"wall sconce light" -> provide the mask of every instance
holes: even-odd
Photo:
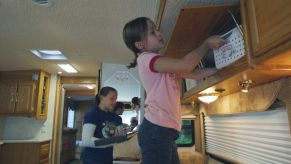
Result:
[[[215,89],[214,92],[206,93],[201,93],[198,98],[199,100],[203,102],[208,104],[213,102],[218,99],[220,93],[224,92],[226,90],[224,89],[220,88],[222,89]]]
[[[199,100],[203,102],[208,104],[214,102],[216,99],[217,101],[218,95],[219,97],[218,93],[204,93],[206,94],[201,94],[198,98]]]
[[[242,92],[247,93],[249,88],[253,82],[251,81],[253,80],[242,80],[244,81],[240,81],[239,84],[242,88],[241,89]]]

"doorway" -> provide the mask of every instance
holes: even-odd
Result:
[[[55,151],[57,151],[54,161],[61,164],[68,163],[80,158],[81,151],[79,145],[81,139],[83,119],[84,113],[88,110],[94,106],[95,100],[95,95],[97,91],[97,77],[61,77],[60,85],[64,93],[60,99],[64,99],[62,105],[58,108],[59,112],[58,116],[56,120],[58,122],[54,128],[57,135],[56,139],[59,146]]]

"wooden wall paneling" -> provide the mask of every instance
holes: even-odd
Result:
[[[61,120],[62,98],[62,89],[61,78],[59,75],[57,76],[56,85],[55,102],[54,109],[53,132],[52,136],[51,157],[51,163],[56,164],[58,163],[59,157],[59,153],[60,151],[59,146],[61,133],[60,128],[61,130],[60,124]]]
[[[205,109],[204,111],[206,115],[216,115],[231,114],[235,114],[249,112],[255,112],[264,111],[268,109],[270,107],[277,97],[284,83],[285,79],[281,79],[270,83],[255,87],[250,89],[248,93],[239,92],[226,96],[220,98],[214,102],[209,104],[201,104]]]
[[[201,132],[201,122],[200,120],[201,118],[199,113],[197,116],[196,114],[195,125],[195,151],[203,153],[202,152],[202,147]]]
[[[61,83],[64,84],[97,84],[97,78],[99,77],[61,77]]]
[[[95,90],[66,90],[66,95],[95,95]]]
[[[187,104],[189,105],[181,105],[181,114],[182,116],[191,115],[193,116],[198,114],[197,111],[194,110],[194,106],[191,104]]]
[[[286,102],[286,107],[288,114],[289,125],[290,131],[290,135],[291,133],[291,77],[288,77],[286,80],[286,81],[282,87],[282,88],[278,96],[278,99],[282,100],[285,104]]]
[[[205,116],[203,112],[201,112],[200,115],[200,122],[201,132],[200,130],[201,134],[201,152],[203,156],[204,160],[204,163],[207,163],[206,153],[205,140],[205,130],[204,132],[205,128],[204,119]]]
[[[286,70],[286,71],[270,69],[266,69],[266,66],[261,67],[257,67],[256,69],[245,68],[248,67],[244,65],[246,61],[242,62],[240,67],[237,63],[231,66],[221,70],[216,74],[215,75],[208,78],[196,87],[185,93],[184,94],[182,99],[182,103],[188,103],[195,100],[198,96],[198,93],[205,93],[205,91],[219,89],[225,89],[225,91],[224,92],[219,95],[221,96],[225,96],[233,93],[238,92],[241,90],[241,86],[238,85],[240,81],[245,80],[252,80],[253,82],[252,87],[258,86],[281,78],[291,76],[291,71]]]
[[[29,164],[37,164],[41,162],[42,161],[48,161],[49,155],[50,140],[45,142],[37,143],[3,143],[5,144],[1,145],[0,162],[2,164]]]
[[[10,71],[0,72],[0,79],[4,80],[7,79],[14,80],[18,80],[31,81],[32,79],[33,74],[35,74],[39,75],[41,71],[42,70],[26,70],[24,71]]]

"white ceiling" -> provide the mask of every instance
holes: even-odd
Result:
[[[56,64],[65,62],[61,61],[43,61],[29,53],[31,49],[57,49],[62,51],[68,59],[68,63],[74,66],[79,72],[73,76],[97,76],[98,71],[101,62],[121,64],[127,64],[132,61],[133,56],[123,43],[122,34],[122,30],[125,23],[134,18],[141,16],[149,17],[155,21],[158,14],[160,0],[51,0],[52,4],[49,8],[37,5],[31,0],[0,0],[0,71],[17,70],[42,69],[51,73],[56,73],[61,70]],[[63,76],[72,76],[64,72]]]

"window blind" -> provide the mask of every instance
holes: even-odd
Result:
[[[243,114],[216,116],[210,116],[204,117],[205,121],[205,133],[206,151],[211,154],[240,163],[277,163],[275,164],[291,163],[291,137],[289,127],[287,111],[282,109],[283,110],[274,110],[263,112],[259,112]]]

